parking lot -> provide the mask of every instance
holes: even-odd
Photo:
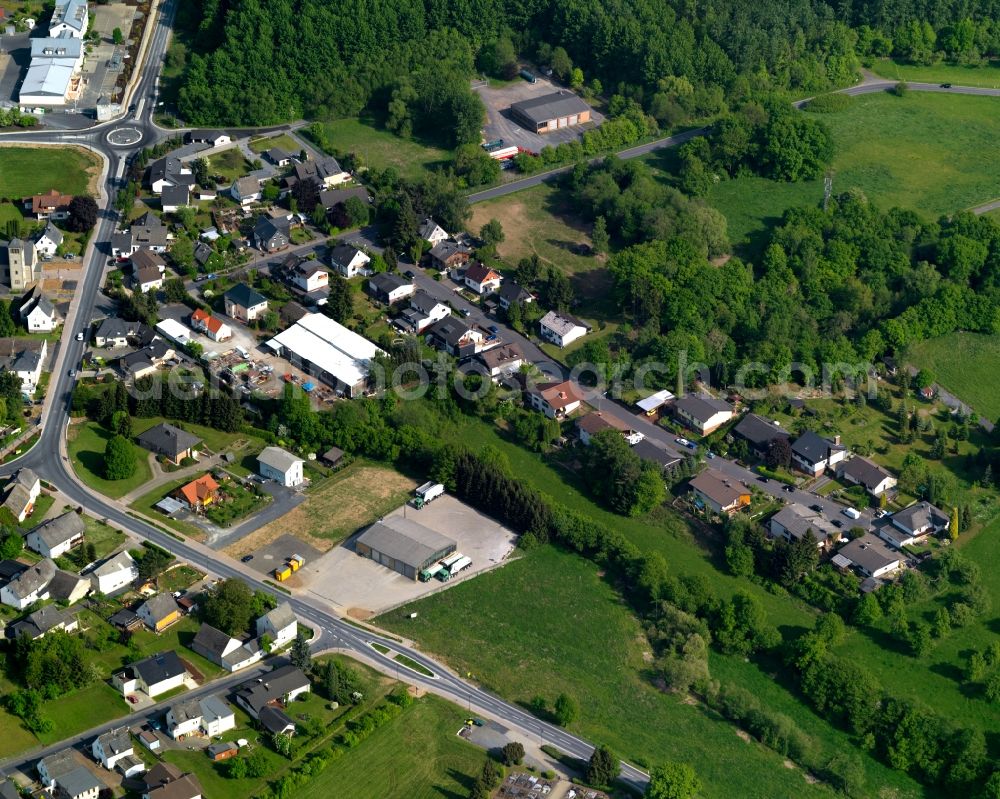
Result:
[[[355,552],[354,541],[360,533],[351,537],[340,546],[311,562],[293,578],[306,590],[332,604],[342,613],[349,613],[358,618],[366,618],[472,578],[478,573],[502,563],[514,548],[516,537],[510,530],[453,497],[444,495],[418,511],[411,506],[394,510],[389,516],[399,516],[405,513],[406,517],[455,540],[460,552],[472,558],[472,566],[445,584],[435,579],[425,583],[414,581]],[[259,560],[255,552],[254,565]]]
[[[16,103],[20,84],[27,71],[30,60],[30,53],[29,32],[0,36],[0,102],[9,102]]]
[[[567,88],[538,75],[534,84],[522,80],[503,87],[478,86],[476,90],[486,106],[488,121],[484,129],[484,137],[487,142],[502,138],[506,145],[515,145],[537,153],[546,145],[556,145],[578,139],[584,131],[600,125],[605,119],[596,110],[592,111],[592,120],[588,123],[547,133],[543,136],[523,128],[510,117],[509,108],[513,103],[553,93]]]

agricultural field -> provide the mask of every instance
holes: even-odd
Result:
[[[704,797],[827,796],[827,789],[808,783],[799,769],[786,767],[783,758],[755,742],[742,739],[734,726],[689,699],[660,692],[651,682],[650,656],[640,625],[594,565],[579,556],[542,546],[505,567],[393,612],[377,621],[400,635],[418,640],[425,649],[445,658],[460,673],[471,672],[482,686],[524,706],[540,694],[550,705],[561,691],[579,699],[580,717],[571,730],[606,743],[624,757],[647,767],[667,758],[693,763],[705,785]],[[789,695],[771,688],[785,699],[806,730],[831,749],[849,746],[848,737],[820,721]],[[869,788],[892,786],[912,796],[913,783],[866,758],[865,767]],[[727,682],[770,682],[762,673],[738,659],[725,659]],[[419,611],[416,619],[405,618],[412,611]]]
[[[32,147],[22,146],[3,146],[0,152],[0,198],[18,199],[38,193],[44,193],[54,189],[67,194],[97,194],[96,183],[100,170],[100,160],[88,151],[73,147]]]
[[[358,461],[323,481],[310,490],[305,501],[280,518],[257,530],[226,549],[227,553],[235,557],[250,553],[290,531],[321,551],[327,551],[360,528],[374,521],[407,501],[417,482],[386,466]]]
[[[450,158],[448,151],[410,139],[404,139],[378,127],[370,120],[343,118],[321,124],[330,147],[340,152],[357,154],[367,167],[383,170],[392,166],[402,177],[414,179],[420,177],[428,168],[446,163]]]
[[[988,202],[999,194],[1000,164],[990,156],[992,144],[1000,133],[1000,116],[996,98],[912,92],[901,98],[887,93],[857,96],[846,110],[813,116],[831,127],[835,143],[833,188],[836,194],[856,187],[881,208],[897,206],[915,210],[928,219]],[[754,176],[719,182],[708,195],[708,202],[724,213],[728,220],[730,241],[751,251],[759,250],[761,234],[778,222],[788,207],[821,204],[823,197],[823,179],[786,184]]]
[[[980,415],[994,422],[1000,419],[1000,374],[996,368],[1000,360],[1000,336],[962,332],[957,332],[942,337],[912,344],[906,354],[906,361],[918,368],[927,368],[934,373],[937,383],[973,408]]]
[[[523,258],[537,254],[544,267],[553,266],[570,276],[575,296],[581,300],[580,314],[609,319],[618,315],[611,293],[612,281],[606,268],[604,256],[581,255],[574,251],[577,246],[591,246],[588,226],[575,217],[561,190],[544,183],[514,194],[472,205],[472,216],[467,226],[475,235],[485,223],[494,218],[501,222],[506,238],[497,248],[498,255],[512,268]]]
[[[417,700],[399,716],[331,765],[296,794],[299,799],[324,799],[328,797],[349,796],[353,799],[431,799],[465,796],[472,781],[479,772],[485,759],[485,752],[455,735],[466,717],[460,707],[428,694]]]
[[[117,499],[129,493],[151,479],[151,472],[148,460],[149,452],[134,444],[136,467],[132,476],[126,479],[112,481],[104,478],[104,452],[111,433],[96,422],[83,421],[70,426],[67,448],[77,476],[88,486],[111,498]]]
[[[991,61],[984,65],[974,66],[941,63],[928,66],[903,63],[892,59],[880,59],[871,64],[871,70],[878,75],[893,80],[934,83],[950,82],[957,86],[967,86],[991,88],[1000,88],[1000,63]]]

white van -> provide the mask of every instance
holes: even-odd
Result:
[[[860,518],[861,514],[858,510],[852,507],[849,507],[842,510],[843,514],[852,519],[856,519]]]

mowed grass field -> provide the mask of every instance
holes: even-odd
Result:
[[[515,266],[520,259],[536,254],[544,266],[554,266],[569,275],[576,296],[584,306],[580,310],[584,315],[592,313],[606,319],[617,315],[612,299],[612,280],[605,264],[605,258],[578,254],[572,250],[578,245],[591,245],[589,226],[578,219],[559,188],[544,183],[514,194],[471,205],[472,215],[467,227],[475,235],[487,221],[495,218],[500,222],[505,233],[505,240],[497,246],[498,255],[510,266]]]
[[[117,499],[129,493],[152,478],[151,472],[148,462],[148,452],[133,443],[136,467],[131,477],[115,481],[104,479],[104,453],[111,433],[96,422],[84,421],[70,426],[68,441],[68,452],[78,478],[90,487],[108,497]]]
[[[350,797],[354,799],[435,799],[467,796],[469,788],[486,758],[486,752],[456,736],[467,715],[460,707],[433,696],[427,695],[417,700],[399,716],[329,766],[314,779],[296,792],[297,799],[327,799],[331,797]]]
[[[326,551],[363,526],[369,524],[406,502],[417,485],[416,481],[386,466],[360,461],[349,466],[310,490],[305,501],[281,517],[226,548],[227,554],[237,557],[250,553],[283,535],[292,533],[318,549]]]
[[[992,335],[962,332],[957,332],[945,336],[913,344],[907,350],[906,361],[918,368],[928,368],[934,373],[939,384],[972,407],[977,413],[995,422],[1000,416],[1000,372],[997,367],[1000,362],[1000,335]]]
[[[417,639],[424,648],[444,657],[460,673],[472,671],[475,680],[509,700],[525,705],[539,694],[551,704],[561,691],[577,698],[581,716],[569,729],[591,740],[606,742],[620,756],[650,765],[669,759],[692,763],[705,785],[703,799],[742,797],[815,797],[832,795],[824,786],[808,784],[801,769],[787,767],[780,756],[754,741],[745,741],[731,724],[696,703],[659,691],[650,681],[653,672],[641,626],[594,565],[581,557],[546,546],[535,550],[510,565],[393,612],[378,621],[399,634]],[[913,784],[866,758],[868,781],[873,797],[881,787],[894,786],[910,797]],[[814,717],[799,704],[796,712],[815,728],[805,728],[832,750],[849,746],[848,738]],[[742,683],[748,672],[743,661],[733,659],[727,677]],[[756,681],[768,683],[767,676],[757,673]],[[416,619],[405,618],[413,610],[419,613]]]
[[[870,69],[879,76],[894,80],[935,83],[950,82],[957,86],[967,86],[993,88],[1000,88],[1000,62],[992,61],[980,66],[971,66],[941,63],[928,66],[903,63],[890,59],[874,61]]]
[[[915,210],[930,221],[940,215],[980,205],[1000,195],[1000,162],[991,155],[1000,130],[1000,98],[912,92],[901,98],[886,93],[858,96],[844,112],[810,115],[830,126],[835,143],[833,190],[838,194],[856,187],[881,208],[897,206]],[[728,220],[730,241],[736,246],[749,244],[752,251],[759,247],[761,233],[778,222],[787,208],[802,205],[819,205],[823,199],[823,179],[787,184],[753,176],[719,182],[708,195],[709,203],[724,213]]]
[[[45,193],[53,189],[66,194],[96,194],[96,180],[100,170],[100,162],[97,157],[85,150],[73,147],[51,147],[1,146],[0,151],[0,198],[20,199],[38,193]]]
[[[346,118],[322,123],[330,145],[338,151],[357,153],[367,167],[381,170],[391,167],[396,169],[401,176],[413,179],[418,178],[431,166],[442,165],[450,159],[450,153],[446,150],[411,139],[404,139],[375,126],[371,121]]]

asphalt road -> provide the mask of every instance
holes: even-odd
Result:
[[[0,134],[0,141],[87,145],[105,157],[107,164],[101,191],[101,218],[84,259],[85,273],[67,317],[62,344],[53,364],[53,375],[43,412],[41,439],[28,453],[0,469],[0,475],[7,475],[22,467],[30,467],[91,513],[156,544],[216,577],[240,577],[256,588],[271,591],[254,572],[196,542],[184,541],[130,515],[123,507],[85,488],[72,473],[66,454],[65,430],[69,420],[69,405],[73,382],[67,370],[79,362],[86,343],[74,340],[80,319],[90,319],[99,297],[108,244],[119,217],[110,205],[129,154],[179,131],[161,131],[153,122],[156,83],[166,51],[176,0],[165,0],[158,13],[156,27],[132,97],[137,109],[121,119],[88,127],[86,131],[45,130],[27,133]],[[361,658],[386,674],[395,675],[504,723],[578,758],[588,758],[592,745],[467,682],[413,648],[361,630],[345,622],[312,595],[288,597],[296,615],[316,630],[315,650],[337,649]],[[603,412],[624,420],[671,451],[678,451],[671,434],[609,400],[593,399]],[[417,283],[438,298],[446,298],[460,310],[468,307],[471,320],[486,325],[499,323],[486,317],[450,291],[446,283],[439,283],[418,272]],[[470,203],[501,196],[535,185],[563,172],[566,168],[524,179],[471,195]],[[626,150],[619,156],[629,158],[679,144],[707,131],[704,127]],[[404,654],[435,674],[433,678],[408,670],[370,647],[372,640]],[[823,504],[832,515],[841,507],[800,491],[788,496],[772,481],[759,487],[783,499]],[[107,140],[106,133],[122,126],[140,130],[142,140],[129,147],[113,147]],[[501,328],[502,338],[521,344],[527,356],[541,365],[553,363],[534,344],[508,329]],[[909,84],[912,90],[1000,96],[1000,90],[956,87],[947,90],[933,84]],[[712,465],[738,479],[755,480],[754,474],[736,464],[716,457]],[[625,763],[621,775],[626,782],[640,789],[649,779],[645,773]],[[890,89],[894,82],[871,82],[844,90],[849,95]],[[124,718],[72,739],[87,740],[109,726],[126,722]],[[227,680],[205,686],[204,691],[224,690]],[[25,759],[24,755],[0,765],[8,768]],[[290,126],[278,126],[267,130],[286,130]],[[245,679],[249,671],[232,680]],[[564,374],[557,364],[555,374]]]

